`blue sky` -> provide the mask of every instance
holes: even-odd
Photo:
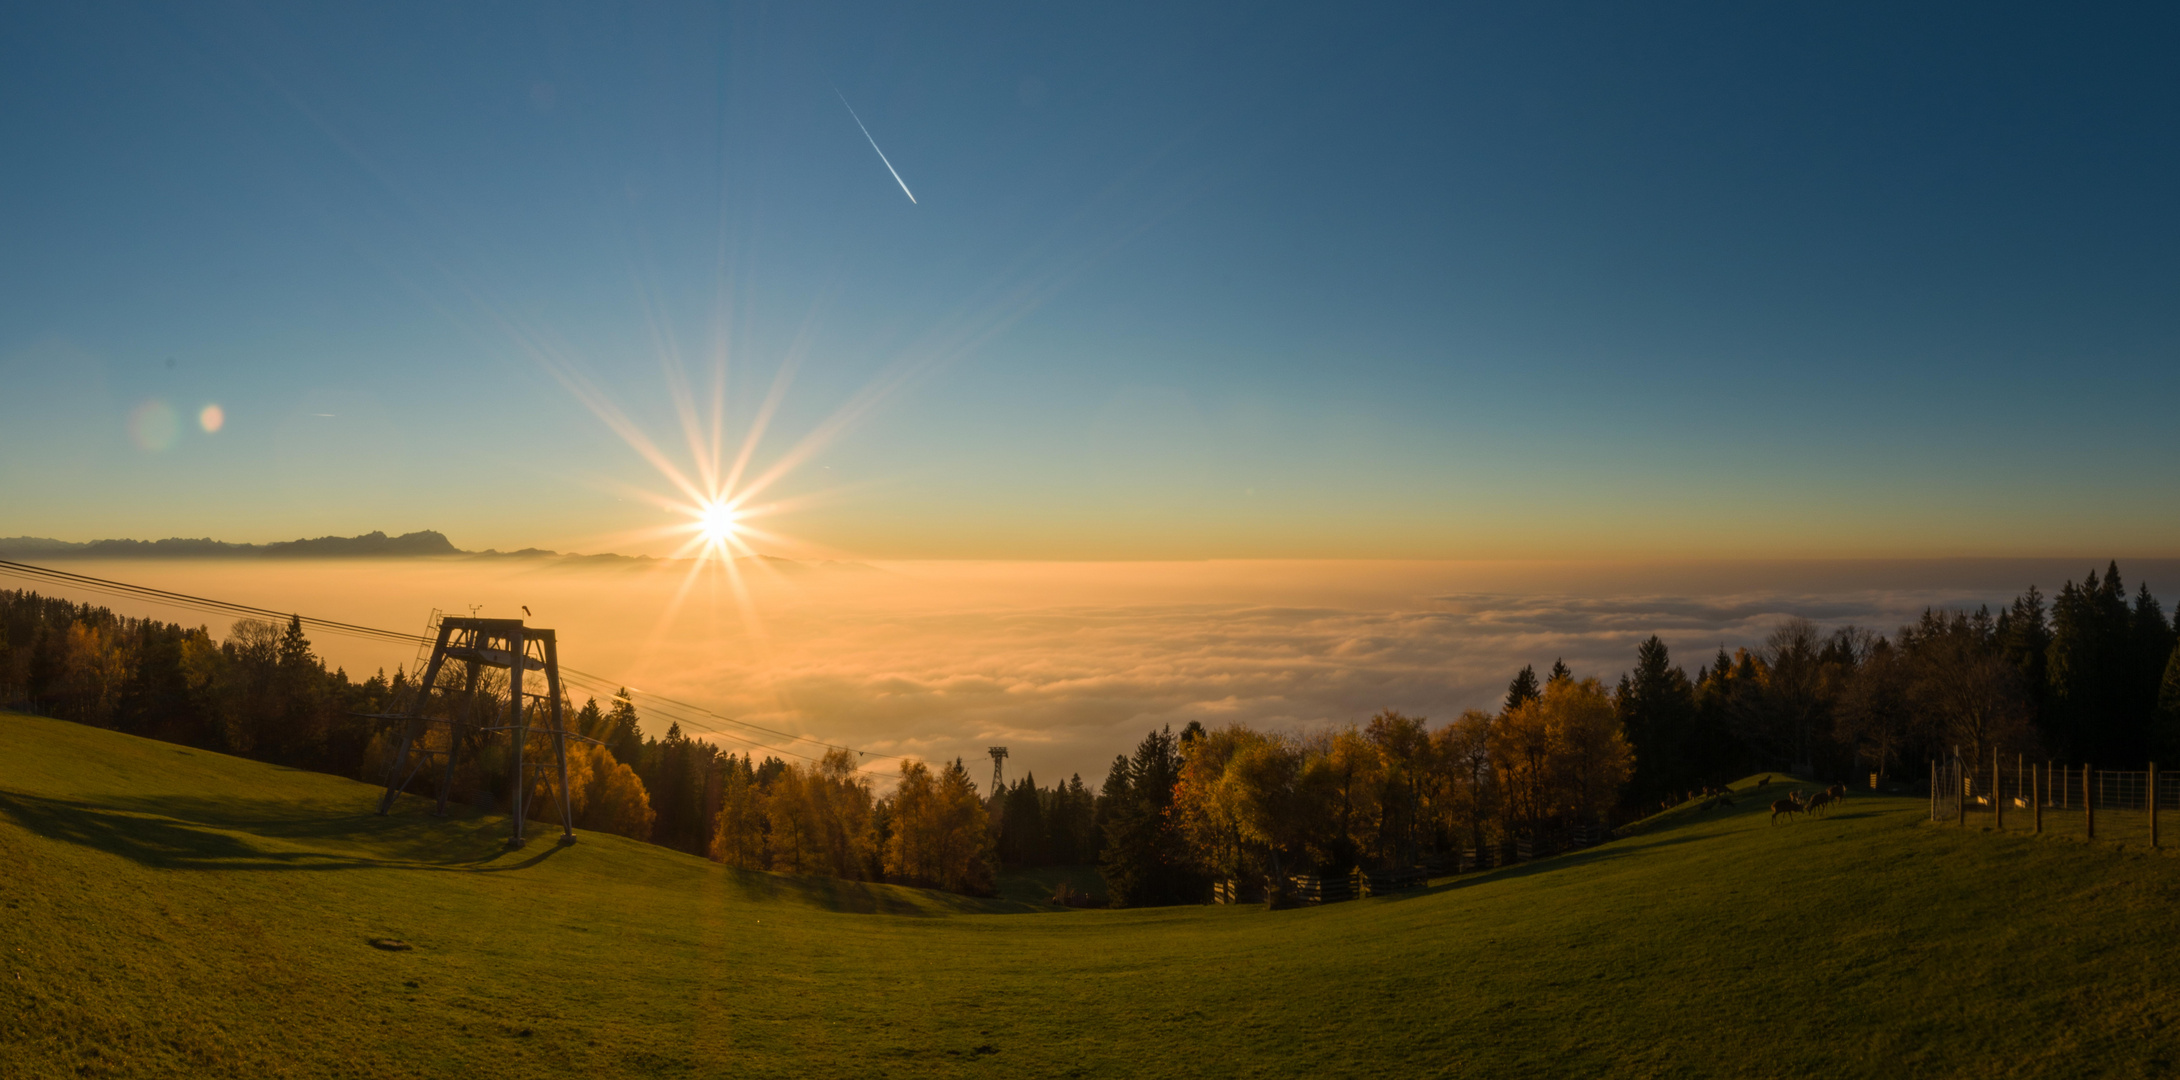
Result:
[[[660,353],[675,347],[700,385],[721,340],[732,363],[726,430],[738,439],[786,357],[802,358],[758,459],[845,420],[769,494],[809,498],[769,523],[807,549],[875,557],[2169,555],[2179,525],[2180,275],[2180,26],[2170,9],[1959,6],[1220,7],[910,8],[387,4],[310,10],[207,5],[11,8],[0,54],[0,534],[242,539],[438,527],[466,546],[647,547],[626,536],[667,519],[623,489],[665,484],[524,348],[541,342],[670,448],[680,444]],[[157,400],[184,422],[163,447],[131,439],[130,416]],[[843,95],[918,198],[909,204],[841,104]],[[210,401],[229,418],[216,435],[190,425]]]

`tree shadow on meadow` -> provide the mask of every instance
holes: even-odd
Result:
[[[1678,810],[1640,833],[1601,845],[1466,875],[1425,888],[1389,894],[1382,898],[1389,901],[1410,900],[1489,883],[1604,864],[1679,845],[1724,839],[1730,832],[1689,828],[1703,823],[1719,823],[1738,818],[1750,818],[1749,826],[1762,827],[1753,820],[1770,814],[1769,805],[1745,792],[1736,792],[1737,803],[1711,815]],[[1843,808],[1806,821],[1789,818],[1778,823],[1777,828],[1808,827],[1827,821],[1853,821],[1903,812],[1899,807],[1849,803]],[[1805,789],[1814,790],[1814,785],[1803,785]]]
[[[745,900],[799,904],[844,913],[918,917],[938,917],[961,914],[1020,914],[1050,912],[1057,909],[1043,905],[999,898],[979,898],[934,890],[844,880],[836,878],[729,869],[729,882],[739,887]]]
[[[149,867],[169,869],[323,870],[393,868],[486,872],[517,870],[536,865],[560,849],[548,841],[526,859],[505,862],[505,820],[482,815],[440,820],[415,814],[381,817],[370,811],[317,807],[299,810],[294,803],[276,800],[212,799],[183,796],[117,797],[98,804],[0,790],[0,815],[40,836],[117,855]],[[366,846],[373,854],[355,852]]]

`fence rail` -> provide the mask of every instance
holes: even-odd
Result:
[[[2141,769],[2107,769],[2053,762],[2029,762],[2020,754],[2010,761],[1995,753],[1990,761],[1970,762],[1957,757],[1931,763],[1930,814],[1932,822],[1980,826],[2001,831],[2055,832],[2106,840],[2159,842],[2160,811],[2180,811],[2180,777],[2153,764]]]

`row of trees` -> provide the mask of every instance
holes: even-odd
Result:
[[[594,699],[571,711],[570,728],[592,741],[569,740],[568,796],[577,827],[617,833],[748,867],[909,883],[974,893],[991,892],[997,839],[978,794],[959,763],[940,767],[904,760],[896,790],[879,800],[844,751],[809,766],[732,755],[671,725],[663,737],[647,738],[625,689],[604,707]],[[298,618],[282,625],[245,619],[217,642],[207,629],[134,618],[25,591],[0,591],[0,703],[101,727],[290,766],[382,783],[400,742],[400,723],[366,716],[399,711],[413,700],[416,688],[402,669],[356,682],[316,656]],[[513,778],[513,745],[503,736],[480,730],[508,709],[505,674],[483,668],[473,686],[451,664],[442,672],[431,715],[446,722],[425,727],[420,750],[443,753],[460,737],[451,774],[420,770],[412,790],[433,792],[444,778],[454,802],[503,806]],[[531,817],[556,821],[555,770],[542,770],[527,800]],[[534,733],[524,753],[532,762],[550,751],[550,736]]]
[[[13,590],[0,592],[0,701],[70,720],[312,770],[352,774],[374,732],[350,720],[350,713],[383,711],[398,688],[381,675],[356,683],[340,670],[327,671],[295,620],[285,627],[253,620],[239,621],[225,641],[215,641],[206,629],[117,616],[108,609]]]
[[[1804,768],[1827,778],[1899,770],[1954,750],[1981,761],[1994,751],[2117,763],[2180,758],[2180,630],[2145,587],[2129,598],[2116,565],[2063,588],[2050,606],[2033,586],[2000,613],[1931,611],[1888,637],[1852,625],[1827,631],[1804,619],[1785,619],[1759,648],[1720,652],[1690,676],[1652,636],[1613,690],[1555,664],[1544,678],[1525,666],[1494,713],[1471,709],[1443,726],[1388,711],[1359,724],[1300,735],[1242,727],[1151,731],[1130,755],[1119,755],[1095,794],[1078,778],[1044,789],[1031,777],[984,797],[960,764],[903,763],[895,789],[881,797],[843,751],[809,764],[737,756],[673,727],[647,739],[627,693],[574,710],[574,728],[600,743],[571,750],[571,801],[583,827],[611,830],[744,867],[987,892],[998,864],[1098,864],[1117,904],[1194,902],[1214,878],[1414,864],[1430,856],[1637,814],[1681,793],[1753,771]],[[394,743],[389,725],[357,721],[353,714],[391,711],[412,692],[402,671],[354,682],[314,656],[299,623],[237,622],[228,637],[23,593],[0,592],[0,698],[71,719],[300,767],[377,780]],[[486,802],[509,783],[509,747],[473,732],[454,779],[457,798]],[[480,681],[476,709],[504,708],[504,683]]]
[[[1114,902],[1130,906],[1199,900],[1209,881],[1419,865],[1431,857],[1496,843],[1514,833],[1541,837],[1578,825],[1604,824],[1633,768],[1633,754],[1610,694],[1594,679],[1576,680],[1562,668],[1539,687],[1533,680],[1496,715],[1473,709],[1434,730],[1426,720],[1385,710],[1364,724],[1303,735],[1258,731],[1240,723],[1209,731],[1193,724],[1177,737],[1164,730],[1149,734],[1132,757],[1116,758],[1097,809],[1104,825],[1101,868]]]
[[[2067,582],[2050,606],[2033,586],[1998,613],[1930,610],[1889,637],[1850,625],[1825,632],[1806,619],[1785,619],[1759,649],[1720,653],[1691,678],[1672,663],[1662,642],[1652,637],[1638,652],[1636,667],[1621,679],[1614,700],[1638,762],[1626,803],[1646,807],[1667,795],[1754,770],[1804,768],[1829,778],[1920,769],[1922,762],[1955,752],[1979,762],[1993,752],[2115,764],[2180,760],[2180,612],[2171,621],[2145,586],[2130,601],[2116,563],[2078,583]]]
[[[959,760],[935,769],[919,760],[903,759],[895,789],[883,798],[874,797],[869,779],[857,771],[853,753],[836,748],[809,766],[767,760],[763,768],[752,767],[749,757],[728,757],[711,844],[711,857],[736,867],[920,885],[983,896],[994,890],[995,838],[982,800]]]

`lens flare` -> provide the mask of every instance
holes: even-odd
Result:
[[[201,411],[198,418],[202,430],[208,433],[218,433],[224,425],[224,410],[220,405],[213,403],[205,406]]]
[[[180,422],[173,409],[163,401],[153,399],[143,403],[131,412],[128,421],[129,434],[141,449],[154,452],[164,451],[172,445],[180,430]]]

